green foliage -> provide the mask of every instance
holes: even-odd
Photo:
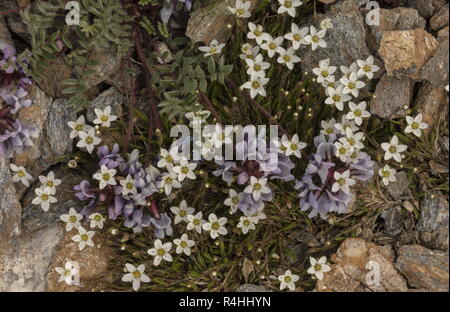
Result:
[[[55,62],[61,62],[74,68],[73,77],[63,82],[66,87],[63,91],[64,94],[73,95],[69,101],[69,104],[82,107],[88,104],[83,92],[88,88],[87,83],[89,77],[94,73],[98,64],[92,57],[93,53],[103,53],[107,52],[120,56],[126,54],[130,47],[129,33],[130,27],[127,23],[133,20],[121,6],[120,1],[112,0],[80,0],[80,24],[72,26],[66,24],[65,19],[69,11],[65,9],[65,2],[55,0],[46,2],[39,1],[24,10],[21,15],[31,34],[31,51],[26,51],[21,55],[30,59],[30,66],[27,72],[38,82],[44,71]]]

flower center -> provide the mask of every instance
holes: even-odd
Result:
[[[185,210],[180,210],[179,212],[179,216],[184,217],[188,214],[187,213]]]
[[[232,199],[232,203],[235,205],[237,205],[239,202],[239,198],[237,197],[233,197]]]
[[[73,215],[71,217],[70,215],[69,221],[72,223],[76,223],[77,221],[77,217]]]
[[[261,188],[261,184],[259,183],[255,183],[253,187],[253,189],[259,191]]]
[[[345,184],[346,182],[344,178],[339,178],[337,181],[340,186],[346,185]]]
[[[318,36],[314,35],[313,37],[312,35],[312,40],[314,43],[318,43],[320,40],[320,38]]]
[[[417,122],[413,122],[411,125],[412,128],[414,129],[418,129],[419,128],[419,124]]]
[[[250,225],[250,221],[247,219],[246,218],[243,222],[243,224],[246,228],[247,227]]]
[[[277,46],[273,43],[270,43],[269,45],[269,49],[273,50],[276,49]]]
[[[387,178],[388,177],[390,176],[390,172],[387,170],[383,170],[382,173],[383,177]]]
[[[75,130],[78,131],[79,131],[83,130],[84,126],[83,124],[78,124],[75,126]]]
[[[141,272],[136,270],[136,272],[135,270],[132,274],[134,278],[139,279],[140,279],[142,274],[141,273]]]
[[[285,276],[284,280],[286,283],[290,283],[292,280],[293,279],[289,276]]]
[[[85,142],[89,145],[93,144],[94,141],[92,137],[87,137],[85,140]]]
[[[329,76],[329,72],[325,70],[321,72],[321,75],[324,77],[328,77]]]
[[[342,155],[346,154],[347,150],[345,147],[340,147],[339,149],[339,153]]]
[[[298,149],[298,145],[294,143],[293,142],[290,146],[291,149],[293,150],[297,150]]]
[[[187,242],[185,241],[181,241],[180,245],[182,248],[186,248],[187,246]]]
[[[348,84],[348,88],[352,90],[356,88],[356,84],[352,82],[349,82]]]
[[[216,231],[220,228],[220,224],[216,221],[217,222],[213,222],[211,228]]]
[[[89,237],[87,234],[82,234],[81,236],[81,240],[84,241],[88,241]]]
[[[260,83],[257,81],[253,81],[252,84],[252,88],[254,89],[258,89],[260,87]]]
[[[132,182],[128,182],[126,185],[126,189],[130,190],[133,189],[134,186]]]
[[[244,14],[245,13],[244,9],[240,8],[236,10],[237,15],[240,16]]]
[[[291,60],[290,56],[286,55],[285,56],[284,54],[283,59],[285,62],[290,62]]]
[[[194,219],[193,222],[194,225],[200,225],[200,220],[198,219]]]
[[[181,171],[183,174],[187,174],[189,172],[189,168],[185,166],[184,165],[181,169]]]
[[[362,112],[360,110],[356,110],[355,112],[354,110],[354,114],[356,117],[360,117],[362,114]]]
[[[389,152],[391,153],[395,153],[397,150],[398,149],[394,146],[390,146],[389,148]]]
[[[102,179],[105,181],[109,181],[111,177],[109,173],[105,173],[102,175]]]
[[[109,119],[110,118],[106,115],[102,115],[104,116],[101,116],[100,120],[103,122],[107,122]]]
[[[165,180],[165,183],[168,184],[172,184],[173,180],[171,177],[167,177]]]
[[[24,177],[25,175],[24,171],[20,170],[21,171],[17,171],[19,172],[17,173],[19,177]]]
[[[319,264],[317,264],[314,266],[314,270],[317,271],[321,271],[321,265]]]
[[[255,72],[256,71],[260,71],[262,68],[260,64],[255,64],[254,67]]]
[[[217,52],[217,48],[215,47],[211,47],[209,52],[212,53],[216,53]]]
[[[166,252],[165,251],[164,249],[159,249],[158,248],[157,253],[159,256],[164,256]]]
[[[363,68],[364,71],[367,72],[371,72],[372,68],[370,65],[365,65]]]
[[[284,6],[287,8],[291,8],[292,6],[292,2],[290,1],[285,1]]]
[[[46,185],[51,188],[52,187],[54,187],[54,182],[52,181],[47,181]]]
[[[337,94],[336,94],[332,97],[334,102],[340,102],[341,100],[341,96]]]
[[[99,214],[97,214],[94,218],[95,221],[100,222],[102,220],[102,216]]]
[[[44,201],[48,201],[49,197],[47,194],[42,194],[41,196],[41,200]]]
[[[262,31],[258,30],[255,30],[254,33],[255,36],[258,37],[262,35]]]
[[[294,41],[300,41],[302,38],[303,37],[299,34],[294,34],[293,37]]]

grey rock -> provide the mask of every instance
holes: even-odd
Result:
[[[370,102],[370,111],[374,114],[382,118],[386,118],[391,119],[403,117],[406,115],[405,105],[409,107],[413,96],[413,81],[409,79],[398,79],[395,77],[390,77],[385,73],[377,84],[374,94],[375,96]]]
[[[103,109],[110,105],[112,114],[119,116],[119,117],[123,115],[122,105],[126,99],[124,95],[118,91],[116,87],[111,87],[99,95],[97,98],[92,101],[90,108],[86,113],[86,117],[88,121],[92,122],[96,117],[94,109]]]
[[[430,127],[424,130],[426,131],[430,131],[442,121],[446,120],[448,117],[448,98],[447,91],[442,88],[435,88],[431,83],[425,82],[420,87],[414,102],[414,107],[417,107],[417,111],[423,115],[423,121],[427,123]]]
[[[448,2],[448,0],[431,0],[432,4],[434,8],[434,12],[436,13],[444,7]]]
[[[273,291],[263,286],[250,284],[243,284],[236,289],[235,292],[273,292]]]
[[[435,31],[437,31],[449,25],[449,5],[448,3],[444,6],[431,18],[430,23],[431,28]]]
[[[367,34],[365,21],[362,15],[358,9],[358,5],[354,1],[348,0],[334,4],[329,12],[317,18],[317,20],[322,20],[326,18],[330,19],[333,25],[333,29],[327,32],[325,38],[328,48],[319,48],[313,52],[309,46],[301,47],[299,54],[302,59],[301,65],[303,70],[311,73],[313,68],[317,67],[321,60],[329,58],[331,65],[338,66],[342,65],[349,66],[358,59],[365,59],[371,54],[366,44],[366,38]],[[302,26],[307,26],[311,23],[309,22]],[[377,74],[380,74],[380,70]]]
[[[420,205],[420,217],[417,223],[417,228],[421,242],[428,248],[444,250],[448,251],[449,245],[449,204],[444,195],[438,191],[433,191],[426,194]]]
[[[407,279],[409,286],[420,289],[423,289],[435,291],[449,291],[449,263],[448,252],[432,250],[426,248],[419,245],[405,245],[400,247],[396,264],[397,270]]]
[[[287,248],[287,252],[286,259],[289,265],[293,265],[304,260],[306,256],[306,253],[308,249],[306,245],[302,244],[297,244],[295,245],[289,245]]]
[[[408,0],[408,5],[416,9],[417,9],[421,16],[427,19],[431,17],[433,15],[434,11],[434,7],[432,1],[416,0]]]
[[[0,40],[7,41],[5,42],[12,43],[11,36],[9,31],[7,27],[7,25],[3,17],[1,15],[0,18]]]
[[[28,43],[31,41],[31,37],[25,24],[19,13],[15,12],[9,14],[5,16],[5,20],[11,32],[17,35]],[[18,8],[17,2],[14,0],[2,0],[2,2],[0,5],[0,11],[13,10]]]
[[[420,73],[420,78],[428,81],[433,84],[434,88],[444,88],[448,85],[449,75],[449,40],[446,40],[440,43],[433,57],[425,64]]]
[[[402,195],[406,194],[408,190],[409,182],[407,177],[407,173],[403,171],[396,173],[396,181],[392,182],[388,185],[387,190],[389,194],[394,200],[398,200],[400,199]]]
[[[439,43],[441,43],[449,40],[449,26],[446,26],[446,27],[440,30],[437,35],[437,39]]]
[[[384,226],[387,233],[393,236],[399,235],[405,226],[404,222],[407,217],[404,211],[400,205],[396,205],[388,208],[382,211],[381,216],[384,220]]]

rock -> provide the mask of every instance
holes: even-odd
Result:
[[[247,284],[243,284],[236,289],[235,292],[271,292],[273,291],[263,286],[259,285]]]
[[[408,289],[405,279],[394,269],[394,252],[389,245],[383,246],[379,246],[373,243],[364,241],[363,239],[355,238],[347,238],[341,245],[335,254],[330,259],[335,263],[331,267],[331,271],[324,274],[323,280],[318,282],[316,286],[316,291],[330,290],[335,291],[405,291]],[[370,264],[378,263],[380,276],[379,283],[367,283],[368,275],[372,270],[366,268],[370,260]]]
[[[23,21],[23,20],[18,12],[14,12],[9,14],[5,16],[5,20],[11,32],[17,35],[28,43],[31,41],[31,37],[28,31],[27,27]],[[0,5],[0,11],[14,10],[19,8],[18,3],[14,0],[2,0],[2,2]],[[28,5],[21,5],[22,8]],[[1,39],[1,34],[0,37]]]
[[[398,200],[400,199],[402,195],[404,195],[408,192],[409,182],[409,181],[407,177],[407,173],[403,171],[401,171],[396,173],[396,180],[395,182],[391,182],[387,188],[386,188],[389,194],[394,200]]]
[[[420,207],[420,217],[417,223],[417,228],[421,242],[427,247],[433,249],[448,250],[449,246],[449,204],[444,195],[438,191],[428,192],[421,202]]]
[[[12,177],[10,172],[9,161],[3,158],[0,158],[0,233],[0,272],[2,265],[2,254],[6,252],[9,249],[12,239],[20,234],[21,216],[22,208],[19,199],[16,195],[16,191],[14,183],[12,181]]]
[[[435,31],[437,31],[449,25],[449,4],[448,4],[444,6],[431,18],[430,23],[431,28]]]
[[[434,9],[432,1],[414,0],[409,0],[408,2],[409,6],[413,7],[413,8],[417,9],[421,16],[427,19],[431,17],[433,15],[434,11]]]
[[[425,65],[422,69],[420,75],[420,79],[426,80],[432,83],[435,88],[440,88],[444,89],[448,85],[449,75],[449,41],[445,40],[439,44],[438,48],[434,55]]]
[[[366,44],[366,37],[367,35],[365,21],[362,15],[358,9],[358,5],[351,1],[347,1],[339,2],[332,6],[331,10],[325,14],[317,18],[317,20],[330,19],[333,25],[333,29],[327,32],[325,38],[328,48],[319,48],[313,51],[307,46],[301,48],[298,54],[302,59],[301,65],[303,70],[312,73],[312,69],[318,66],[319,62],[324,59],[330,58],[330,64],[334,66],[341,66],[339,65],[349,66],[358,59],[365,59],[371,54]],[[376,79],[382,74],[382,69],[375,74]],[[301,26],[309,26],[309,22]],[[381,63],[376,64],[383,68]],[[379,61],[375,57],[375,63]]]
[[[434,127],[438,125],[441,120],[445,120],[448,115],[448,106],[449,102],[446,90],[441,88],[434,88],[430,83],[426,82],[419,88],[419,90],[414,103],[414,107],[417,107],[417,111],[423,115],[423,121],[425,122],[430,126],[423,131],[430,132]]]
[[[436,13],[444,7],[448,2],[448,0],[431,0],[432,4],[434,8],[434,12]]]
[[[379,53],[385,64],[386,71],[389,76],[394,76],[399,79],[408,78],[418,78],[421,69],[436,51],[438,45],[436,39],[429,33],[422,29],[413,29],[415,30],[397,31],[389,31],[383,32],[379,50]]]
[[[405,214],[405,212],[400,205],[395,205],[387,208],[382,211],[381,216],[384,220],[384,225],[386,232],[390,235],[395,236],[399,234],[403,230],[404,226],[404,222],[407,217]]]
[[[10,33],[7,27],[7,25],[3,17],[1,15],[0,18],[0,40],[6,41],[7,42],[11,44],[12,42]]]
[[[395,77],[390,77],[385,73],[377,84],[374,94],[375,97],[370,101],[370,111],[374,114],[382,118],[387,118],[392,119],[404,117],[406,114],[405,106],[409,107],[413,96],[413,87],[414,83],[409,79],[398,79]]]
[[[94,111],[94,108],[103,109],[110,105],[112,114],[113,114],[119,117],[123,115],[122,105],[126,100],[125,96],[121,93],[115,87],[111,87],[102,93],[95,99],[92,102],[89,109],[86,114],[87,121],[93,122],[93,120],[97,118]]]
[[[110,268],[110,262],[114,256],[114,252],[112,248],[107,246],[106,241],[106,236],[97,232],[93,239],[95,246],[87,248],[80,252],[77,244],[70,239],[76,234],[76,229],[66,233],[62,242],[62,247],[55,254],[49,268],[47,276],[48,283],[48,287],[47,291],[55,292],[80,291],[92,291],[105,288],[101,286],[109,282],[113,282],[112,271]],[[68,285],[64,282],[60,283],[58,281],[60,276],[55,270],[56,267],[63,267],[67,261],[72,261],[78,263],[80,275],[80,285]]]
[[[88,76],[86,86],[89,88],[96,86],[101,83],[107,80],[108,78],[118,74],[121,64],[121,57],[115,55],[110,51],[99,50],[95,49],[89,58],[90,60],[99,63],[91,69],[95,72],[93,74]],[[81,64],[77,66],[84,66],[84,64]]]
[[[437,39],[439,43],[441,43],[447,41],[448,41],[449,37],[449,26],[446,26],[446,27],[440,30],[437,35],[438,36]]]
[[[221,43],[225,42],[231,36],[231,30],[227,28],[228,24],[234,25],[236,22],[236,16],[224,14],[223,10],[227,10],[228,5],[227,1],[221,0],[213,11],[203,8],[198,9],[191,13],[186,30],[186,36],[190,38],[194,42],[203,42],[207,44],[211,42],[214,38]],[[256,7],[260,0],[250,0],[252,4],[250,10],[254,9]],[[221,10],[217,8],[223,8]]]
[[[406,277],[408,283],[411,287],[433,291],[449,291],[449,263],[448,252],[438,251],[434,251],[418,245],[405,245],[400,247],[396,264],[396,267],[402,275]]]
[[[368,40],[371,50],[376,51],[380,48],[379,47],[383,33],[383,32],[387,31],[402,30],[408,30],[420,28],[420,29],[424,29],[426,25],[426,20],[420,16],[417,10],[410,8],[399,7],[394,9],[380,9],[380,26],[369,26],[371,31],[371,35]]]
[[[59,158],[71,152],[73,140],[69,139],[70,129],[67,124],[68,122],[76,119],[76,114],[75,109],[65,106],[66,100],[53,100],[47,96],[44,92],[34,85],[30,90],[29,97],[33,100],[33,104],[28,108],[24,108],[19,111],[19,119],[26,124],[33,125],[39,129],[39,137],[34,141],[35,145],[22,154],[16,155],[13,163],[26,167],[27,170],[36,180],[38,175],[52,165],[60,161]]]
[[[46,291],[48,287],[47,276],[50,264],[57,250],[64,235],[64,229],[62,223],[58,221],[60,215],[67,212],[71,206],[75,207],[79,211],[82,207],[82,203],[74,198],[72,189],[74,185],[80,182],[82,177],[74,173],[69,171],[64,167],[55,168],[55,177],[64,179],[64,183],[57,188],[55,197],[58,199],[58,202],[50,206],[49,212],[45,212],[38,206],[31,204],[31,202],[34,197],[34,189],[39,186],[36,184],[29,189],[23,200],[23,208],[18,220],[21,220],[21,235],[13,240],[9,251],[5,252],[0,252],[0,291]]]

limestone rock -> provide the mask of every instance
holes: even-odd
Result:
[[[421,113],[423,116],[423,121],[427,123],[429,127],[423,131],[427,132],[432,130],[434,126],[438,125],[441,120],[445,120],[448,115],[448,98],[446,90],[442,88],[434,88],[430,83],[426,82],[419,88],[419,90],[414,103],[414,107],[417,107],[418,113]]]
[[[431,28],[435,31],[437,31],[443,28],[444,27],[449,25],[449,4],[448,4],[444,6],[431,18],[430,23]]]
[[[441,42],[432,58],[425,64],[421,71],[420,76],[421,79],[429,81],[436,88],[444,88],[448,85],[449,77],[449,40],[444,40],[446,41]]]
[[[420,207],[420,217],[417,224],[417,228],[421,242],[428,248],[444,250],[448,251],[449,243],[449,204],[443,194],[438,191],[434,191],[429,193],[428,193],[422,201]]]
[[[449,291],[449,263],[448,252],[438,251],[434,251],[418,245],[405,245],[400,247],[399,251],[399,255],[396,263],[396,267],[401,273],[408,280],[408,284],[412,287],[434,291]]]
[[[191,15],[189,19],[186,32],[186,36],[190,38],[194,42],[203,42],[207,44],[215,39],[222,43],[226,41],[230,37],[231,33],[227,26],[229,24],[233,25],[236,21],[236,17],[231,15],[226,15],[223,11],[229,6],[226,1],[222,1],[216,5],[224,10],[219,10],[219,9],[211,11],[204,8],[196,9]],[[250,0],[252,4],[251,6],[251,10],[256,7],[260,0]]]
[[[377,84],[374,94],[376,96],[370,102],[370,111],[374,114],[382,118],[387,118],[392,119],[406,116],[406,114],[404,107],[405,105],[409,107],[413,94],[413,82],[409,79],[398,79],[395,77],[390,77],[385,73]]]
[[[318,282],[316,286],[316,291],[330,290],[335,291],[403,291],[408,290],[405,279],[394,269],[394,252],[389,245],[383,246],[379,246],[373,243],[357,238],[347,238],[341,245],[336,253],[330,258],[334,264],[331,271],[324,274],[323,280]],[[370,270],[366,268],[370,260],[373,263],[377,263],[379,267],[380,278],[378,283],[367,283],[366,278],[368,281],[367,275]]]
[[[422,29],[413,29],[415,30],[397,31],[389,31],[383,32],[379,50],[379,53],[385,64],[386,71],[389,76],[394,76],[399,79],[408,78],[418,78],[421,69],[436,51],[438,45],[436,39],[429,33]]]

